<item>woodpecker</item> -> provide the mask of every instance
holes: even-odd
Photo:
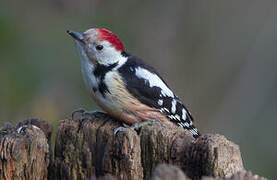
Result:
[[[117,36],[107,29],[95,28],[86,30],[84,33],[75,32],[68,29],[67,33],[73,37],[75,41],[81,57],[81,69],[84,81],[89,90],[91,96],[98,105],[112,117],[128,125],[132,125],[136,123],[141,123],[157,119],[166,124],[174,124],[182,127],[187,130],[196,138],[200,135],[198,131],[193,124],[193,118],[191,114],[179,98],[173,92],[154,68],[147,64],[140,58],[126,52],[124,46]]]

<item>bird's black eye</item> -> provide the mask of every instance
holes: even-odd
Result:
[[[98,45],[97,44],[96,49],[100,51],[101,49],[102,51],[103,47],[102,45]]]

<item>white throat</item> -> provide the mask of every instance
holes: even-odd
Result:
[[[91,62],[84,49],[81,44],[77,41],[76,40],[76,44],[81,57],[81,69],[83,77],[84,80],[86,85],[90,90],[94,88],[98,89],[98,85],[100,80],[94,76],[94,71],[96,67],[96,65]],[[124,56],[118,51],[117,51],[114,49],[110,49],[110,51],[112,51],[110,56],[109,57],[95,57],[98,58],[102,58],[100,63],[99,61],[98,63],[102,65],[108,66],[112,64],[117,63],[117,66],[112,70],[114,71],[121,67],[127,60],[128,58]]]

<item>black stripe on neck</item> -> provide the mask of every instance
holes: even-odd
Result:
[[[127,57],[131,55],[124,51],[122,53],[121,51],[121,55],[124,57]]]
[[[117,66],[118,64],[118,62],[114,63],[110,65],[106,65],[98,64],[93,72],[93,73],[96,77],[100,79],[100,81],[98,85],[99,92],[101,93],[104,98],[105,98],[105,93],[110,93],[110,92],[107,86],[104,82],[104,78],[106,74],[107,73]],[[96,91],[95,89],[94,92]]]
[[[118,62],[108,65],[97,64],[97,65],[94,71],[93,72],[96,77],[100,77],[100,79],[104,79],[105,74],[110,71],[118,65]]]

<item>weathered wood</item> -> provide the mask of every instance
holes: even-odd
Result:
[[[92,117],[93,120],[66,120],[62,121],[59,127],[56,139],[55,158],[55,168],[57,171],[55,176],[59,179],[83,179],[94,176],[102,176],[108,173],[120,178],[121,179],[149,179],[156,166],[161,163],[174,164],[181,168],[190,178],[199,179],[203,176],[223,177],[227,175],[233,174],[244,169],[242,163],[241,155],[238,146],[219,135],[203,135],[195,142],[191,135],[179,127],[173,126],[169,126],[159,123],[143,126],[140,130],[136,131],[128,129],[124,132],[120,132],[114,137],[113,130],[121,125],[119,122],[113,120],[104,114],[101,118]]]
[[[186,152],[186,158],[189,164],[189,169],[186,170],[186,174],[190,177],[195,177],[200,178],[203,176],[207,176],[220,177],[229,176],[237,172],[244,170],[240,151],[238,146],[232,142],[226,139],[224,136],[216,134],[215,135],[211,134],[206,134],[198,138],[195,142],[191,144],[190,148]]]
[[[149,179],[153,170],[154,170],[157,165],[161,163],[172,164],[178,165],[180,167],[184,170],[188,169],[189,164],[186,158],[185,160],[185,152],[191,145],[194,140],[190,133],[189,133],[182,128],[172,125],[166,125],[159,123],[152,123],[154,124],[142,127],[139,134],[141,141],[141,152],[142,150],[141,156],[144,173],[144,179]]]
[[[23,124],[23,123],[13,127],[5,127],[0,129],[0,180],[12,180],[16,179],[25,180],[46,180],[48,171],[47,170],[49,162],[49,148],[46,137],[43,131],[37,126],[27,123]]]
[[[141,151],[140,148],[140,140],[135,131],[128,130],[115,136],[113,134],[113,130],[121,124],[106,116],[102,117],[104,118],[99,119],[79,121],[80,120],[64,120],[60,124],[56,138],[55,153],[55,159],[56,179],[85,179],[94,176],[103,176],[108,173],[112,174],[121,179],[143,179],[143,173],[140,156]]]
[[[51,149],[49,149],[52,130],[52,126],[46,121],[40,119],[32,118],[21,122],[14,126],[7,126],[0,129],[0,179],[8,180],[13,179],[70,179],[113,180],[117,179],[146,180],[150,179],[155,180],[172,179],[185,180],[189,179],[218,180],[250,180],[254,179],[263,180],[265,179],[253,174],[249,172],[244,171],[240,151],[238,146],[221,135],[215,135],[209,134],[203,135],[196,140],[188,132],[181,128],[173,125],[167,125],[156,122],[150,125],[143,126],[138,130],[127,129],[114,135],[114,129],[122,125],[103,113],[96,113],[96,117],[92,116],[92,120],[65,120],[61,121],[56,135],[55,146],[55,156],[52,162],[50,155]]]

